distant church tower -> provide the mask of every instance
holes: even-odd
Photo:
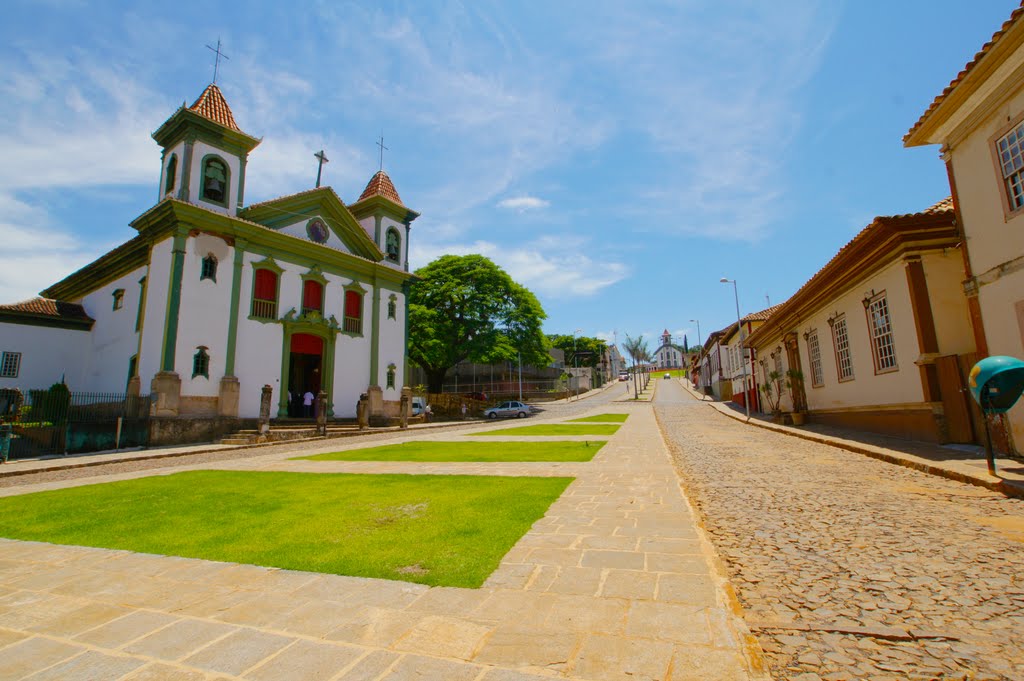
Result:
[[[672,341],[672,337],[669,331],[666,328],[661,336],[662,346],[666,346],[671,345]]]
[[[190,107],[183,105],[151,136],[163,148],[159,198],[170,196],[208,209],[232,215],[236,215],[244,200],[245,174],[248,154],[262,141],[243,132],[238,126],[219,87],[211,83]]]

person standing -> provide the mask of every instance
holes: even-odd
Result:
[[[313,394],[309,389],[303,395],[303,407],[304,415],[307,419],[312,416],[313,402],[315,396]]]

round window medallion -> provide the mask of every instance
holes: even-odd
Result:
[[[329,233],[325,224],[321,219],[317,218],[310,221],[307,225],[307,234],[311,241],[322,244],[328,240]]]

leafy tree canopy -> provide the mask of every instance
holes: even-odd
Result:
[[[565,360],[566,366],[577,366],[573,359],[574,351],[578,354],[578,367],[597,367],[606,348],[606,342],[602,339],[583,336],[576,336],[561,334],[548,334],[547,339],[551,347],[560,349],[565,352]]]
[[[409,296],[409,358],[425,370],[429,392],[440,392],[446,372],[460,361],[487,363],[517,359],[521,351],[523,364],[543,366],[551,362],[541,324],[547,316],[536,297],[490,260],[482,255],[445,255],[415,272],[421,280],[412,286]]]

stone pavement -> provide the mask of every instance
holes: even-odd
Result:
[[[0,679],[273,679],[526,681],[530,679],[732,680],[765,678],[759,648],[744,624],[716,556],[678,483],[649,405],[637,405],[624,426],[589,463],[517,464],[287,461],[287,452],[210,464],[206,468],[457,474],[574,475],[577,479],[509,553],[481,589],[433,588],[409,583],[318,574],[110,550],[0,540]],[[5,494],[183,470],[183,467],[7,488]],[[336,441],[322,451],[338,449]]]
[[[979,487],[893,465],[841,449],[750,426],[717,413],[682,392],[661,387],[655,410],[689,493],[704,516],[707,529],[723,557],[750,626],[762,644],[774,678],[807,681],[894,681],[906,679],[1024,680],[1024,501]]]

